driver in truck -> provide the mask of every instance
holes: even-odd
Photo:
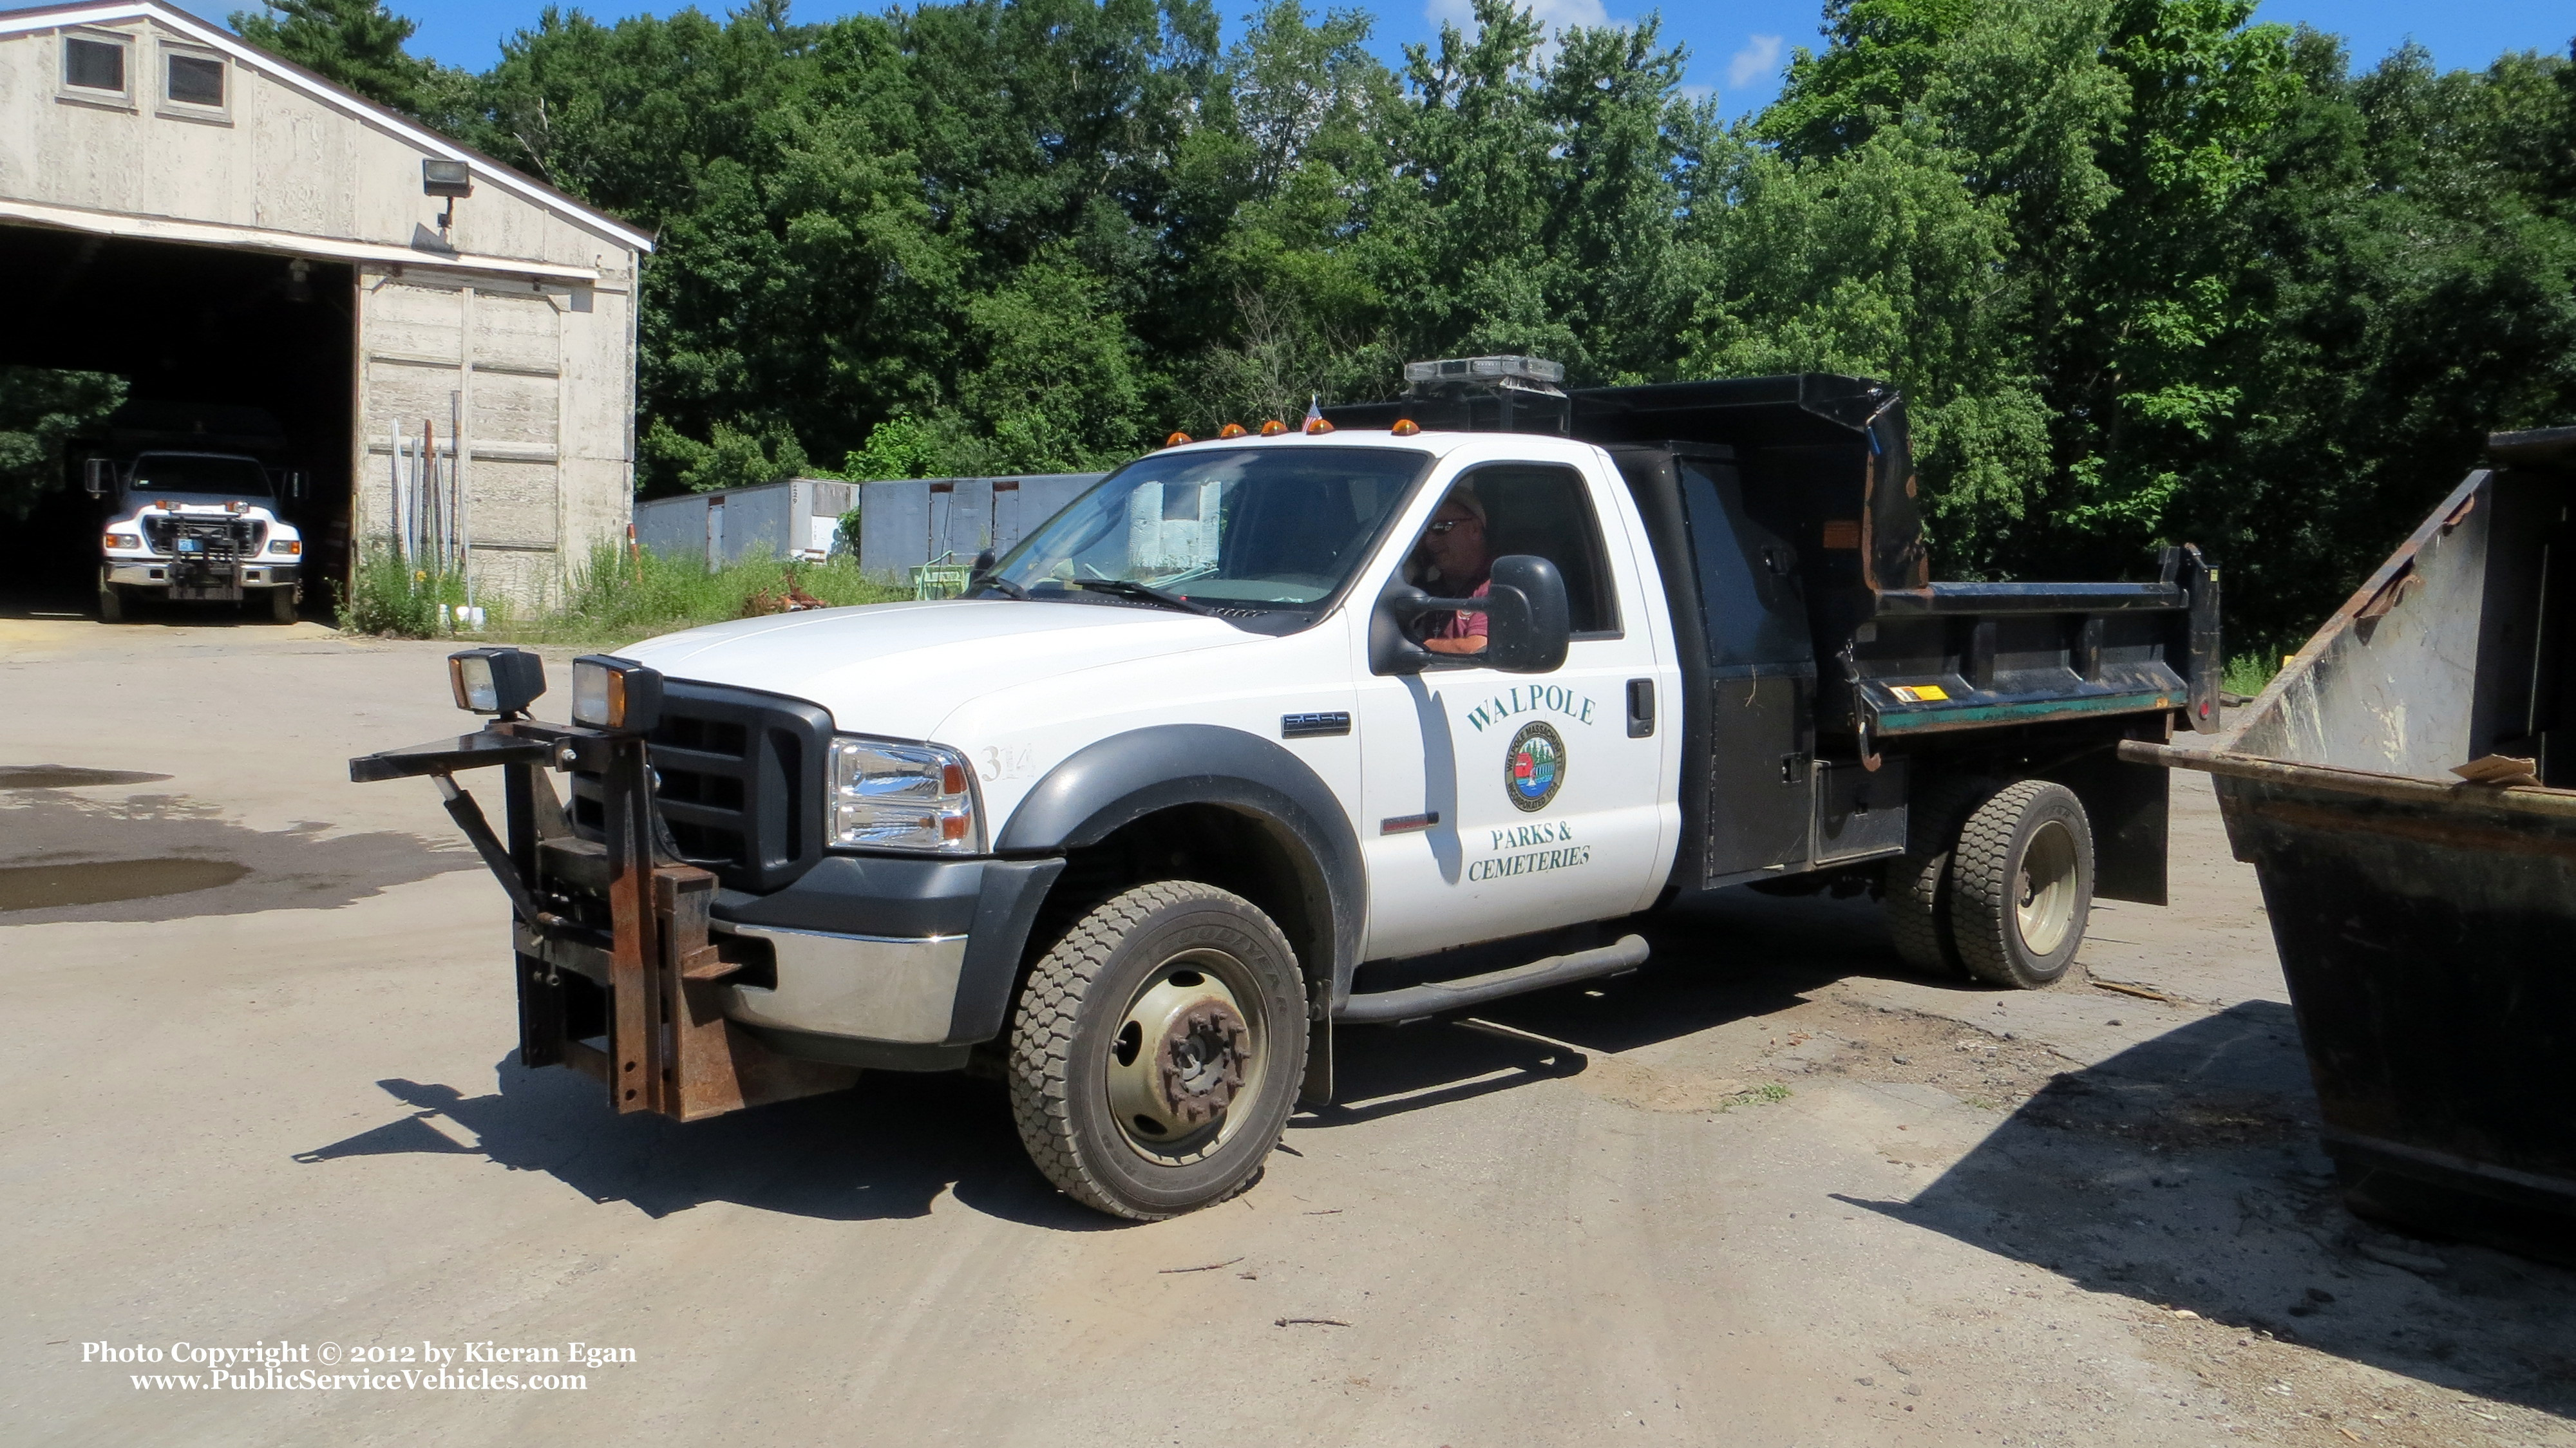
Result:
[[[1418,556],[1428,566],[1419,574],[1424,584],[1446,597],[1485,597],[1489,593],[1491,561],[1485,538],[1486,508],[1471,484],[1463,482],[1449,492],[1425,530]],[[1423,639],[1423,646],[1435,653],[1461,655],[1482,653],[1487,647],[1489,624],[1483,612],[1452,612]]]

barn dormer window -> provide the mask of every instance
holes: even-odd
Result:
[[[163,38],[157,43],[159,93],[157,114],[174,119],[229,124],[228,63],[220,53]]]
[[[131,103],[130,38],[111,32],[67,31],[61,36],[62,96],[68,99],[122,106]]]
[[[175,103],[220,108],[224,103],[225,66],[221,60],[202,56],[174,52],[167,55],[166,99]]]

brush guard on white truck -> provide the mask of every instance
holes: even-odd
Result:
[[[856,1080],[857,1068],[781,1056],[724,1014],[726,986],[745,964],[724,957],[709,935],[716,876],[676,858],[657,822],[644,734],[501,718],[473,735],[352,759],[351,779],[360,782],[427,776],[439,786],[449,812],[511,901],[522,1064],[568,1066],[600,1080],[618,1113],[655,1112],[684,1121],[845,1088]],[[602,786],[603,839],[577,837],[546,772],[557,767],[597,776]],[[457,772],[488,767],[503,769],[505,832],[497,836],[476,799],[455,781]]]

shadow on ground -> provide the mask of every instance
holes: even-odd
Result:
[[[526,1069],[514,1053],[496,1065],[497,1090],[469,1097],[452,1086],[390,1078],[377,1084],[412,1113],[295,1158],[316,1167],[367,1156],[420,1153],[480,1155],[510,1171],[545,1171],[597,1203],[624,1202],[655,1219],[718,1200],[823,1221],[922,1217],[943,1192],[989,1215],[1045,1227],[1085,1231],[1117,1225],[1056,1192],[1027,1162],[999,1083],[956,1075],[868,1074],[852,1089],[685,1124],[647,1113],[617,1115],[593,1080],[561,1068]],[[436,1124],[443,1119],[474,1139],[469,1145]]]
[[[479,1154],[509,1169],[548,1172],[596,1202],[623,1201],[655,1218],[717,1200],[832,1221],[923,1215],[944,1190],[969,1207],[1015,1221],[1082,1231],[1116,1225],[1055,1192],[1026,1160],[1000,1083],[967,1077],[870,1073],[852,1090],[684,1125],[651,1115],[614,1115],[594,1083],[567,1070],[522,1068],[513,1054],[496,1066],[497,1090],[470,1096],[450,1085],[393,1080],[378,1083],[410,1113],[297,1158],[314,1166],[387,1153]],[[1438,1106],[1582,1073],[1593,1051],[1616,1052],[1785,1008],[1845,975],[1894,971],[1871,916],[1760,900],[1710,920],[1688,913],[1656,927],[1667,936],[1656,961],[1635,975],[1538,994],[1488,1009],[1479,1019],[1339,1031],[1337,1104],[1294,1119],[1287,1150],[1310,1132]]]
[[[2317,1139],[2316,1109],[2289,1006],[2251,1001],[2153,1039],[2089,1069],[2062,1074],[1911,1201],[1845,1201],[2004,1256],[2039,1265],[2083,1286],[2277,1336],[2352,1362],[2557,1413],[2576,1413],[2576,1274],[2476,1247],[2408,1241],[2346,1212]]]

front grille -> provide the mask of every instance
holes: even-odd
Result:
[[[714,871],[726,887],[755,892],[773,891],[790,883],[821,857],[824,837],[823,794],[831,727],[829,713],[810,703],[740,688],[671,680],[666,681],[662,722],[647,738],[659,810],[681,855]],[[586,837],[598,838],[604,825],[598,778],[575,772],[572,791],[574,825]]]
[[[171,555],[175,540],[183,531],[202,540],[215,552],[229,551],[244,556],[256,555],[266,543],[268,526],[264,521],[226,516],[149,513],[140,518],[147,547],[156,554]]]

